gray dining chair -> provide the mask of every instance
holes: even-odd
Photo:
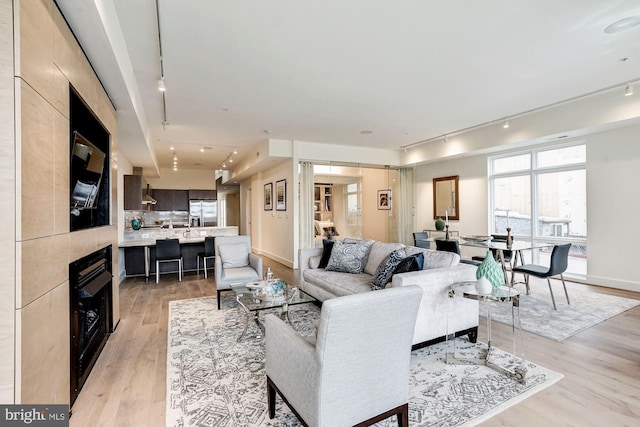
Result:
[[[554,310],[558,310],[556,304],[550,280],[550,277],[560,275],[566,298],[568,305],[570,303],[563,275],[568,266],[568,256],[571,245],[571,243],[554,246],[552,253],[549,267],[533,264],[527,264],[513,268],[513,272],[519,272],[525,274],[525,282],[527,293],[529,293],[529,276],[531,275],[541,278],[546,278],[547,280],[551,296]]]

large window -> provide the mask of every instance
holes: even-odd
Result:
[[[491,223],[492,233],[505,234],[507,226],[511,228],[514,238],[554,244],[568,242],[572,243],[568,273],[586,275],[586,247],[587,229],[586,186],[586,146],[582,144],[574,144],[536,149],[511,155],[493,157],[489,159],[491,206]],[[525,261],[548,265],[551,247],[528,254],[530,258]]]

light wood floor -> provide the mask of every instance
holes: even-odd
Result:
[[[535,335],[523,332],[523,346],[525,358],[535,363],[564,374],[564,379],[552,386],[499,414],[481,425],[490,426],[640,426],[640,306],[586,330],[562,342],[557,342]],[[71,426],[161,426],[165,424],[166,339],[169,301],[216,294],[212,273],[206,281],[202,275],[188,274],[179,283],[175,276],[163,275],[159,284],[138,279],[127,279],[122,283],[120,292],[121,320],[116,330],[109,340],[72,409]],[[568,283],[569,294],[577,292],[599,292],[640,299],[640,294],[603,288]],[[504,325],[493,322],[493,343],[510,351],[510,329]],[[276,276],[297,284],[297,272],[265,258],[265,266],[271,266]],[[545,282],[542,286],[532,287],[534,292],[548,292]],[[484,326],[481,321],[480,340],[483,336]]]

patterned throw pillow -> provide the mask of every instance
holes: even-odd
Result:
[[[393,274],[397,274],[414,271],[419,271],[423,269],[424,261],[424,255],[421,251],[419,253],[409,256],[400,261],[397,265]]]
[[[373,290],[384,289],[386,285],[391,279],[397,266],[406,256],[405,248],[399,248],[388,254],[379,265],[375,275],[371,282],[371,286]]]
[[[357,274],[361,274],[367,261],[369,250],[374,241],[369,240],[364,240],[357,243],[352,243],[346,244],[342,242],[336,241],[333,245],[329,261],[325,270],[330,271],[343,272]]]

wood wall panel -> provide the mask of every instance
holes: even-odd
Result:
[[[19,2],[20,47],[19,52],[19,75],[44,97],[49,100],[52,96],[54,77],[53,46],[53,17],[54,5],[51,0],[31,0]]]
[[[31,87],[23,82],[21,86],[21,143],[22,159],[21,166],[22,240],[52,235],[54,231],[54,167],[53,163],[54,155],[54,121],[55,109]]]
[[[53,48],[54,62],[60,71],[61,71],[69,82],[71,79],[71,72],[73,57],[73,50],[72,46],[76,44],[75,39],[65,20],[58,9],[54,7]]]
[[[21,357],[19,394],[17,398],[21,404],[41,404],[45,403],[58,404],[68,404],[70,400],[70,349],[69,304],[69,285],[67,281],[57,287],[18,311],[18,333],[20,337],[20,349]]]
[[[69,120],[57,111],[54,115],[54,210],[53,214],[54,224],[54,234],[70,233],[70,205],[69,201],[70,181],[70,127]]]
[[[65,234],[19,242],[17,246],[22,270],[22,295],[17,307],[23,307],[55,288],[68,279],[69,273],[70,234]]]
[[[0,100],[0,168],[0,236],[0,271],[2,275],[0,282],[0,362],[0,403],[13,403],[14,399],[15,355],[14,335],[15,327],[15,248],[16,216],[16,178],[14,120],[14,79],[13,46],[13,14],[11,2],[0,1]]]

